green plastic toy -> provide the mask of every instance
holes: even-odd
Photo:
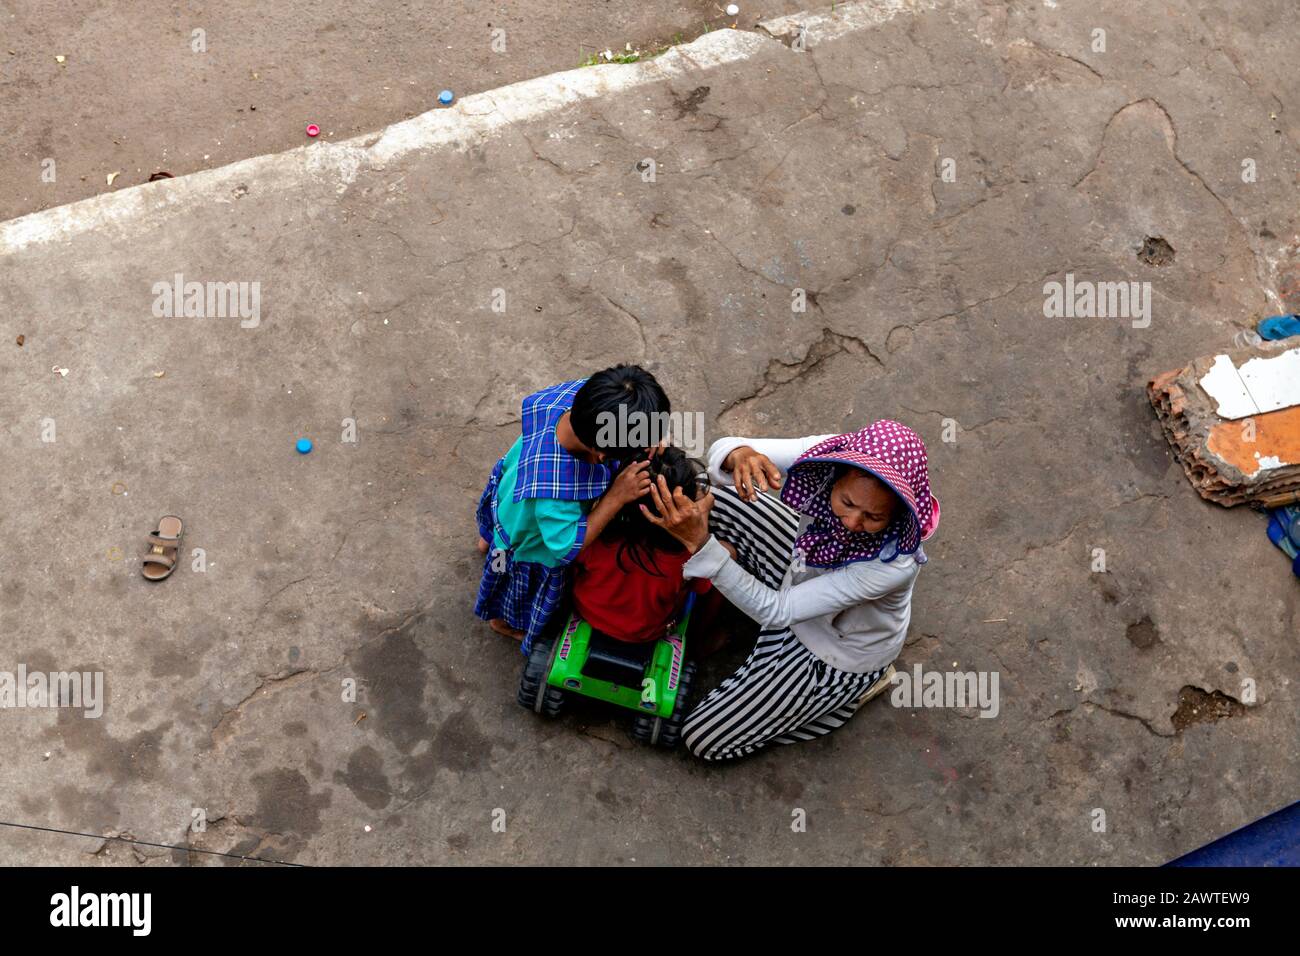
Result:
[[[648,744],[670,748],[677,746],[690,702],[689,696],[696,664],[685,661],[685,640],[695,596],[691,593],[677,623],[662,638],[654,642],[624,643],[597,631],[575,613],[570,616],[562,631],[556,637],[536,639],[521,675],[517,699],[525,707],[544,717],[560,716],[571,693],[596,699],[637,712],[632,734],[635,739]]]

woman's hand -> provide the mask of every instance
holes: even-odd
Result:
[[[742,446],[733,450],[723,461],[722,468],[732,473],[737,493],[743,500],[754,501],[760,492],[771,489],[780,489],[782,481],[780,471],[770,458],[748,446]]]
[[[606,496],[617,508],[638,500],[650,492],[652,485],[651,480],[646,472],[650,463],[647,459],[624,466],[617,475],[606,492]]]
[[[655,514],[643,504],[639,508],[650,523],[665,529],[694,555],[709,539],[708,515],[715,503],[711,492],[698,501],[691,500],[679,486],[670,493],[666,480],[662,475],[650,487],[650,495],[659,514]]]

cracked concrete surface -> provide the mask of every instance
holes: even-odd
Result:
[[[1295,258],[1299,80],[1276,67],[1300,52],[1284,1],[1060,4],[896,1],[805,17],[807,51],[792,49],[788,22],[711,35],[646,64],[578,72],[484,95],[361,141],[267,157],[0,225],[5,532],[0,613],[11,668],[105,671],[105,717],[4,710],[2,819],[312,864],[510,862],[1161,863],[1297,798],[1297,587],[1254,514],[1201,502],[1165,446],[1142,389],[1148,377],[1221,345],[1275,309],[1277,268]],[[652,366],[680,409],[704,411],[710,434],[817,434],[897,416],[926,438],[945,517],[917,592],[904,666],[1000,672],[1001,714],[870,706],[831,737],[722,768],[634,747],[622,721],[595,707],[543,725],[514,704],[519,654],[470,615],[478,573],[472,513],[487,470],[516,434],[522,394],[620,359]],[[1042,285],[1067,273],[1098,281],[1151,281],[1154,305],[1149,329],[1110,319],[1044,319]],[[261,282],[262,321],[152,318],[153,282],[186,279]],[[6,863],[211,863],[198,854],[12,831],[0,835]],[[209,569],[150,587],[137,575],[140,538],[167,511],[187,518],[186,548],[204,548]],[[1177,730],[1188,689],[1240,699],[1244,679],[1258,685],[1254,706],[1214,708]],[[1173,245],[1175,261],[1157,269],[1136,254],[1155,235]],[[207,832],[186,834],[194,807],[206,810]],[[808,811],[807,833],[790,832],[793,809]],[[357,444],[339,441],[345,418],[357,421]],[[292,452],[302,433],[318,443],[310,457]],[[1091,51],[1093,28],[1107,30],[1107,52]],[[806,312],[791,312],[792,290],[809,292]],[[42,420],[57,422],[57,441],[40,442]],[[1244,158],[1256,161],[1258,182],[1241,181]]]

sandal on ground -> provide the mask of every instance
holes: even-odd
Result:
[[[178,517],[169,515],[161,518],[155,532],[146,537],[150,548],[142,560],[141,573],[147,579],[153,581],[162,581],[174,571],[179,554],[183,532],[183,521]]]

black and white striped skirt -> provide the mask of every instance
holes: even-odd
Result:
[[[789,628],[760,631],[757,644],[744,663],[696,706],[686,721],[683,739],[693,754],[707,760],[723,760],[746,756],[772,743],[786,744],[815,739],[841,726],[856,712],[860,698],[882,677],[884,670],[863,674],[845,672],[828,665],[806,648]],[[778,500],[763,494],[754,502],[745,502],[730,488],[714,488],[715,504],[710,516],[710,531],[736,548],[738,563],[769,587],[779,588],[791,561],[799,524],[798,513]]]

